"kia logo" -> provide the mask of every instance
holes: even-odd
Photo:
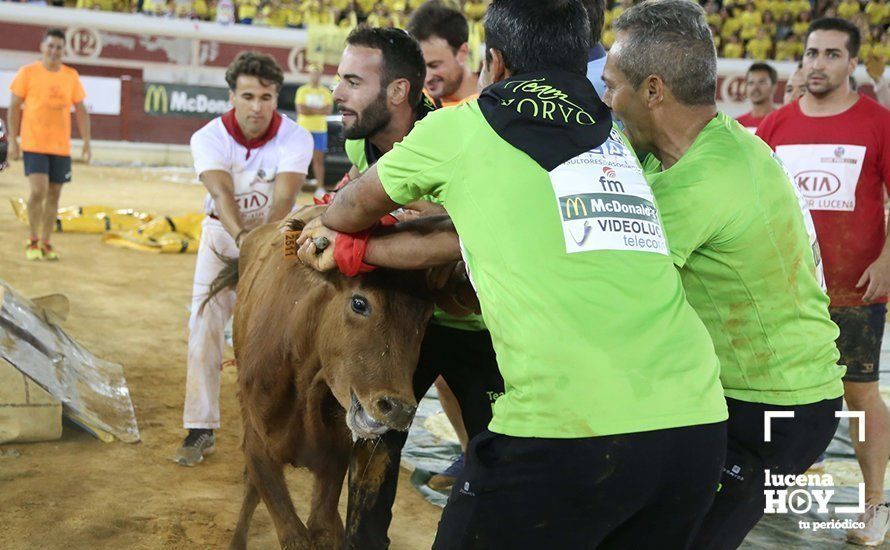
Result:
[[[235,198],[242,212],[250,212],[262,209],[268,202],[268,196],[263,193],[258,191],[256,191],[249,193],[236,195]]]
[[[829,172],[817,170],[808,170],[797,174],[795,178],[797,184],[804,196],[811,198],[819,198],[828,196],[834,194],[839,190],[841,183],[838,177]]]

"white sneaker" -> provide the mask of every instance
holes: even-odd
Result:
[[[864,528],[860,529],[852,529],[847,532],[847,542],[860,545],[869,546],[876,546],[881,545],[890,526],[890,508],[885,504],[879,505],[867,505],[864,513],[860,515],[857,521],[865,524]]]

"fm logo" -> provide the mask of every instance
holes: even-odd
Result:
[[[602,170],[604,175],[599,178],[599,182],[604,191],[613,192],[618,192],[623,193],[625,190],[621,182],[617,179],[617,175],[614,169],[608,166],[604,166]]]

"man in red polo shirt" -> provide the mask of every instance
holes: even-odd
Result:
[[[740,116],[736,120],[753,133],[765,117],[775,110],[773,99],[778,81],[776,70],[768,64],[760,62],[751,65],[746,75],[746,94],[752,105],[752,111]]]
[[[884,502],[884,474],[890,454],[890,414],[880,395],[878,385],[879,361],[890,283],[890,244],[886,238],[884,210],[884,189],[890,189],[890,111],[850,89],[849,78],[858,64],[859,30],[852,24],[842,19],[823,19],[813,22],[807,36],[802,70],[807,81],[806,95],[766,117],[756,133],[772,147],[794,177],[811,210],[821,251],[833,318],[841,330],[837,344],[848,370],[844,380],[846,401],[851,411],[865,411],[865,439],[859,440],[859,423],[851,418],[851,439],[864,477],[867,507],[860,519],[866,527],[848,532],[849,541],[869,545],[880,545],[890,525],[890,510]]]

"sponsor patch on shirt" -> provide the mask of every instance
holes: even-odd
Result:
[[[806,145],[784,145],[776,147],[776,153],[790,173],[811,210],[850,211],[855,210],[855,194],[867,147],[854,145],[826,144],[808,144]]]
[[[596,250],[630,250],[668,254],[668,248],[652,192],[637,161],[624,145],[615,132],[604,144],[567,161],[549,173],[556,197],[564,233],[567,254]]]

